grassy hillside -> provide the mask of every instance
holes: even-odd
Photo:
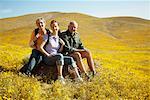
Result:
[[[24,99],[33,100],[62,99],[66,100],[73,99],[85,100],[106,99],[144,99],[148,100],[150,97],[150,89],[149,85],[150,81],[150,44],[150,21],[144,19],[132,17],[122,17],[102,18],[98,18],[78,13],[67,13],[52,12],[48,13],[33,14],[10,18],[0,19],[0,91],[0,99]],[[64,86],[57,82],[51,84],[47,84],[40,81],[36,78],[32,77],[28,77],[17,72],[23,64],[25,58],[31,53],[31,49],[29,48],[28,43],[31,33],[35,27],[35,20],[41,16],[45,18],[47,23],[47,28],[49,28],[49,24],[52,19],[57,20],[60,24],[61,30],[66,30],[68,23],[72,20],[76,20],[79,24],[79,31],[81,39],[86,47],[91,50],[94,60],[96,68],[98,75],[89,82],[79,83],[73,83],[67,80],[67,85]]]

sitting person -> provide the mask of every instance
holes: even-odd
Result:
[[[79,33],[77,33],[77,30],[78,26],[77,22],[73,21],[71,21],[68,26],[68,30],[59,34],[59,36],[65,43],[65,47],[63,53],[70,56],[74,58],[74,59],[77,63],[77,65],[82,73],[83,71],[87,77],[88,79],[89,77],[89,76],[82,61],[82,58],[86,58],[87,60],[88,65],[90,69],[91,74],[92,72],[93,77],[96,73],[93,60],[92,57],[92,56],[89,50],[85,49],[81,41],[80,42]]]
[[[40,51],[40,46],[43,40],[43,38],[41,38],[45,35],[43,34],[50,34],[50,31],[49,30],[45,28],[46,24],[45,20],[43,19],[45,18],[38,18],[36,21],[37,28],[32,32],[30,41],[29,42],[30,47],[34,48],[32,49],[32,53],[29,59],[28,65],[27,69],[25,73],[28,75],[31,75],[31,73],[34,67],[36,66],[42,61],[43,55]]]
[[[54,20],[52,20],[50,24],[51,29],[52,31],[49,37],[48,34],[44,34],[43,38],[43,42],[41,43],[40,48],[41,52],[44,54],[44,58],[43,59],[44,63],[45,63],[50,66],[55,64],[57,66],[58,72],[58,80],[64,84],[65,83],[64,78],[62,74],[62,70],[64,65],[69,65],[68,68],[74,70],[76,74],[77,77],[75,78],[78,80],[83,81],[79,74],[77,69],[76,64],[72,57],[67,56],[63,56],[60,52],[63,50],[64,42],[63,43],[62,39],[59,38],[58,33],[60,30],[59,31],[59,26],[57,22]],[[48,43],[47,41],[48,39]]]

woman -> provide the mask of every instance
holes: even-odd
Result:
[[[44,35],[43,37],[43,41],[40,47],[41,48],[41,52],[42,52],[46,55],[43,60],[45,64],[46,63],[48,65],[56,65],[58,70],[58,80],[64,84],[65,82],[64,83],[64,78],[62,74],[63,65],[68,65],[69,69],[74,69],[75,72],[77,77],[77,80],[83,81],[79,74],[77,69],[76,64],[72,57],[66,56],[64,56],[60,53],[63,49],[64,44],[63,40],[59,38],[58,34],[60,31],[58,22],[54,20],[52,20],[50,24],[51,29],[52,31],[49,37],[48,34]],[[48,39],[48,44],[47,42]]]
[[[38,18],[36,21],[37,28],[32,32],[30,41],[29,42],[30,47],[33,48],[32,53],[29,60],[27,69],[25,73],[30,76],[33,69],[35,67],[42,61],[43,55],[40,51],[40,46],[43,40],[44,33],[45,34],[50,34],[50,31],[49,30],[45,28],[46,24],[45,20],[43,19],[45,18]]]

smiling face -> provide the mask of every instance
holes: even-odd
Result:
[[[46,24],[44,19],[42,18],[40,18],[36,20],[36,24],[39,29],[44,29]]]
[[[58,21],[57,23],[54,19],[53,22],[52,20],[50,26],[52,31],[56,33],[59,31],[59,26]]]
[[[76,32],[78,27],[78,26],[77,22],[73,21],[69,23],[68,28],[69,32],[72,33]]]

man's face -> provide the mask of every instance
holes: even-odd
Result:
[[[36,23],[37,27],[40,28],[40,29],[45,28],[45,22],[42,20],[37,20]]]
[[[72,33],[73,33],[77,31],[78,25],[75,23],[71,23],[73,24],[69,24],[68,28],[71,34]]]

